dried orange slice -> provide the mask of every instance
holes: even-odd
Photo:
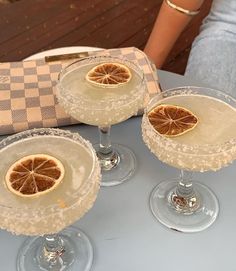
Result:
[[[125,84],[129,82],[132,76],[130,71],[129,68],[122,64],[118,63],[102,63],[92,68],[86,75],[86,80],[91,83],[98,86],[106,87],[119,86]]]
[[[59,185],[63,178],[65,172],[63,164],[57,159],[49,155],[43,154],[35,154],[33,155],[25,156],[11,165],[6,174],[5,179],[7,187],[11,192],[17,195],[24,197],[33,197],[41,195],[49,192],[55,189]]]
[[[190,130],[194,129],[198,122],[198,118],[190,111],[189,110],[182,107],[173,105],[165,104],[160,104],[151,110],[148,114],[148,118],[150,122],[153,126],[157,132],[168,137],[173,137],[178,136],[190,131]]]

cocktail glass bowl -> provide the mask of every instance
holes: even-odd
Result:
[[[214,194],[206,185],[196,182],[192,182],[192,172],[214,171],[218,170],[232,162],[236,157],[236,133],[232,132],[236,127],[236,100],[228,95],[216,90],[202,87],[182,87],[171,89],[163,92],[152,99],[145,110],[142,122],[142,130],[143,140],[154,155],[160,160],[169,165],[177,168],[181,170],[180,177],[173,180],[167,180],[158,184],[151,193],[150,200],[150,204],[153,215],[164,225],[174,230],[182,232],[195,232],[203,230],[210,226],[215,220],[219,211],[219,206],[217,198]],[[195,128],[184,135],[173,137],[167,137],[162,135],[157,132],[149,121],[148,114],[157,104],[168,104],[168,103],[184,107],[191,110],[194,114],[196,110],[199,122]],[[213,129],[210,125],[213,120],[210,119],[209,109],[211,109],[217,129]],[[232,115],[226,116],[227,112],[219,109],[222,106],[227,107]],[[190,136],[187,142],[185,136]],[[216,104],[220,107],[214,108]],[[195,134],[200,136],[191,136]]]

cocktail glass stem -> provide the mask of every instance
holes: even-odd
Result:
[[[97,155],[99,159],[100,164],[103,171],[105,171],[110,170],[118,165],[120,161],[120,157],[118,153],[112,148],[110,137],[110,133],[111,127],[109,126],[105,127],[98,127],[99,133],[100,142],[99,143],[99,147],[97,151]]]
[[[192,182],[193,174],[192,172],[188,171],[181,170],[180,177],[180,179],[175,190],[171,192],[170,197],[169,195],[169,200],[171,204],[176,210],[178,212],[180,212],[186,214],[191,214],[197,210],[199,208],[200,204],[200,197],[196,191],[195,190]]]
[[[99,143],[93,145],[96,151],[100,164],[102,172],[102,179],[101,186],[109,187],[121,184],[125,181],[130,179],[130,177],[134,174],[136,167],[136,160],[135,156],[132,151],[127,147],[120,144],[115,143],[111,144],[110,136],[111,126],[98,126],[99,136]]]
[[[65,249],[63,243],[63,242],[59,235],[55,234],[51,234],[53,235],[48,235],[44,236],[44,244],[41,257],[42,257],[44,262],[48,262],[49,266],[53,266],[58,265],[60,261],[60,257],[65,253]]]

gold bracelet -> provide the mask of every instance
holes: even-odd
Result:
[[[197,15],[200,11],[200,9],[193,11],[188,10],[178,6],[174,4],[169,0],[165,0],[166,4],[173,9],[178,11],[179,12],[180,12],[189,16],[193,16]]]

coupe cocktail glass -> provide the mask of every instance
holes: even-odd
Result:
[[[60,103],[67,113],[81,122],[86,124],[98,126],[100,138],[100,143],[95,146],[102,170],[102,186],[109,186],[117,185],[130,178],[134,172],[136,164],[136,160],[132,151],[128,148],[120,144],[111,144],[110,137],[110,129],[111,125],[119,123],[138,113],[138,108],[142,107],[145,91],[144,76],[142,70],[135,64],[125,59],[121,58],[106,56],[96,56],[87,58],[78,61],[68,66],[60,73],[57,87],[58,91],[57,95]],[[103,87],[91,84],[86,81],[85,77],[89,70],[101,63],[118,63],[129,68],[132,75],[131,81],[123,85]]]
[[[151,151],[162,161],[174,167],[181,169],[180,178],[175,180],[169,180],[162,182],[155,187],[150,196],[150,203],[152,212],[159,221],[166,226],[172,229],[183,232],[195,232],[203,230],[210,226],[215,220],[219,211],[218,200],[212,191],[204,185],[197,182],[192,182],[192,172],[216,171],[232,162],[236,157],[236,100],[226,94],[219,91],[207,88],[197,87],[183,87],[169,90],[168,90],[154,97],[149,103],[145,111],[142,122],[142,128],[143,140]],[[155,106],[160,104],[167,104],[184,107],[197,116],[199,121],[196,127],[192,130],[182,135],[174,137],[167,137],[159,134],[152,126],[147,115]]]
[[[101,176],[99,163],[91,144],[87,141],[83,139],[80,135],[58,129],[50,129],[45,128],[25,131],[6,138],[0,142],[0,176],[1,180],[0,187],[0,228],[5,229],[13,233],[34,236],[43,236],[28,238],[20,249],[17,260],[17,271],[36,270],[55,270],[57,271],[76,270],[90,271],[93,255],[93,250],[90,242],[87,236],[80,230],[75,227],[67,227],[83,216],[92,206],[96,198],[99,189]],[[61,183],[53,190],[41,196],[30,198],[18,196],[9,191],[7,187],[4,185],[6,172],[11,164],[23,157],[34,154],[40,154],[43,153],[54,157],[61,161],[65,170],[65,174]]]

